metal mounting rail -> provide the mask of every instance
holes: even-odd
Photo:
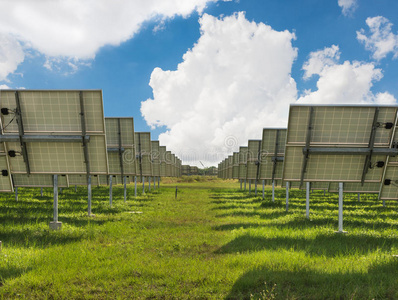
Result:
[[[306,171],[309,155],[308,149],[309,149],[311,137],[312,123],[314,108],[312,107],[310,107],[308,123],[306,140],[306,144],[305,149],[307,149],[306,153],[303,153],[304,155],[302,163],[302,167],[300,181],[300,187],[301,189],[304,179],[304,175]]]
[[[87,180],[89,179],[90,173],[90,165],[88,149],[86,134],[87,135],[86,129],[85,114],[84,105],[83,92],[81,91],[79,92],[80,104],[81,126],[82,134],[81,138],[84,152],[84,157],[86,166]]]
[[[26,141],[23,140],[24,134],[24,130],[22,116],[20,101],[18,91],[15,91],[16,109],[15,113],[16,115],[16,119],[18,127],[19,133],[19,140],[22,152],[24,162],[25,162],[27,174],[29,175],[30,173],[30,167],[28,154],[27,149]]]
[[[26,143],[43,142],[74,142],[79,143],[82,141],[82,137],[78,135],[22,135],[22,141]],[[21,136],[19,135],[11,135],[5,134],[7,135],[1,135],[0,133],[0,142],[18,142],[21,140]],[[89,136],[85,136],[87,142],[91,141]]]
[[[361,181],[362,187],[363,185],[365,180],[366,174],[367,173],[371,163],[371,160],[373,152],[375,138],[377,126],[377,122],[379,111],[379,107],[376,107],[375,110],[372,126],[371,131],[368,147],[369,151],[365,159],[365,161],[362,174]]]
[[[261,153],[262,141],[260,141],[259,144],[257,157],[257,161],[256,166],[257,164],[256,176],[256,180],[260,179],[259,178],[259,175],[261,163]]]
[[[143,180],[143,174],[142,165],[142,161],[141,144],[141,133],[138,133],[138,146],[139,150],[138,148],[139,153],[138,151],[139,158],[140,172],[141,180]]]
[[[277,158],[279,142],[279,130],[276,130],[276,141],[275,145],[274,156],[272,158],[273,164],[272,177],[272,181],[274,181],[276,171],[277,163]]]
[[[121,125],[120,118],[117,119],[118,123],[118,140],[119,148],[118,146],[119,159],[120,165],[121,175],[122,179],[124,177],[123,160],[122,142],[121,133]]]
[[[398,156],[398,148],[386,148],[378,147],[374,148],[362,147],[354,148],[356,147],[338,148],[331,147],[329,148],[312,147],[308,148],[303,148],[303,154],[332,155],[367,155],[371,154],[387,156]]]

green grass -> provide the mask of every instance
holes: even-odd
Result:
[[[193,180],[186,178],[182,180],[168,180],[162,184],[162,190],[133,197],[133,186],[129,186],[128,202],[123,203],[123,189],[119,186],[114,187],[113,208],[109,207],[107,187],[93,188],[93,217],[87,217],[86,189],[80,187],[76,194],[73,188],[65,189],[59,199],[59,220],[63,222],[62,231],[49,231],[48,224],[52,217],[52,194],[49,188],[41,198],[39,189],[19,189],[19,202],[15,201],[14,195],[2,194],[0,200],[0,240],[4,243],[0,254],[0,298],[53,299],[255,299],[398,299],[398,259],[392,255],[398,254],[398,203],[388,202],[384,208],[374,195],[363,195],[359,203],[356,195],[345,195],[344,228],[348,234],[337,234],[337,195],[314,191],[311,195],[309,221],[305,217],[305,192],[291,189],[289,211],[285,211],[285,190],[277,190],[275,203],[270,202],[270,190],[267,188],[266,201],[239,190],[237,181],[223,181],[212,178]],[[175,200],[175,187],[179,194]]]

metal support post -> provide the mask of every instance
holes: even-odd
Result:
[[[134,187],[135,193],[135,197],[137,197],[137,176],[134,176],[134,181],[135,189]]]
[[[88,175],[87,179],[88,187],[88,216],[92,216],[91,205],[92,196],[91,181],[91,175]]]
[[[272,180],[272,202],[275,202],[275,182],[276,181]]]
[[[289,208],[289,182],[286,182],[286,212],[288,212]]]
[[[125,175],[123,178],[124,182],[124,202],[126,202],[127,198],[127,181],[126,183],[127,179]]]
[[[310,190],[310,182],[306,182],[306,218],[309,219],[309,206]]]
[[[111,208],[112,206],[112,177],[114,176],[110,175],[109,178],[109,202]]]
[[[339,183],[339,201],[338,218],[338,233],[345,233],[345,231],[343,231],[343,195],[344,197],[343,190],[343,183]]]
[[[54,196],[53,209],[53,220],[54,221],[50,222],[49,226],[51,230],[57,230],[61,229],[62,223],[58,221],[58,175],[53,175],[53,192]]]
[[[145,194],[145,178],[143,175],[142,177],[143,189],[142,194]]]

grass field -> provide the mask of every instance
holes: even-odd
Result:
[[[19,202],[10,194],[2,194],[0,200],[0,239],[3,245],[0,255],[0,299],[119,299],[373,299],[398,299],[398,259],[393,255],[398,253],[398,203],[388,202],[384,208],[374,195],[362,195],[360,203],[355,195],[345,195],[344,228],[348,234],[337,234],[337,195],[314,191],[311,195],[310,206],[311,211],[310,220],[305,219],[305,192],[291,189],[289,212],[285,211],[285,190],[277,189],[277,202],[271,203],[269,188],[265,200],[237,189],[239,185],[236,181],[198,180],[179,182],[167,178],[160,190],[133,198],[133,186],[129,186],[129,200],[124,204],[122,186],[114,187],[113,208],[109,207],[107,187],[93,188],[93,217],[87,217],[86,189],[82,187],[75,193],[73,188],[65,189],[59,199],[59,220],[64,223],[61,231],[50,231],[48,224],[52,217],[52,194],[49,188],[41,198],[39,189],[19,189]],[[175,186],[178,186],[178,196],[175,200]]]

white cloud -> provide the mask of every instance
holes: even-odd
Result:
[[[0,52],[4,47],[4,36],[8,37],[13,36],[26,45],[36,50],[45,56],[50,58],[70,60],[68,59],[82,60],[93,59],[99,49],[105,45],[117,45],[133,37],[140,29],[142,23],[156,17],[171,18],[177,15],[186,17],[196,10],[202,12],[208,3],[219,0],[148,0],[144,1],[138,0],[88,0],[84,1],[78,0],[40,0],[36,1],[26,0],[2,0],[0,5]],[[18,58],[8,57],[6,63],[9,68],[0,68],[0,80],[15,70],[15,66],[22,62],[20,54]],[[13,48],[17,48],[16,41],[13,41]]]
[[[153,99],[142,102],[141,111],[148,124],[152,126],[167,126],[168,131],[159,136],[160,142],[176,153],[185,162],[203,160],[209,163],[219,162],[225,153],[215,159],[212,155],[225,151],[237,151],[239,146],[247,142],[248,138],[261,138],[263,127],[287,126],[288,104],[295,101],[297,93],[295,80],[291,77],[291,68],[298,52],[292,45],[295,35],[287,31],[279,32],[262,23],[248,22],[243,12],[232,16],[219,19],[206,14],[200,19],[201,37],[191,50],[184,54],[183,60],[175,71],[166,71],[156,68],[151,75],[150,85],[153,90]]]
[[[10,89],[10,87],[6,85],[2,84],[4,85],[0,85],[0,89]]]
[[[396,103],[396,99],[389,93],[380,93],[375,95],[371,92],[371,88],[374,82],[379,80],[383,77],[381,69],[375,68],[373,63],[352,62],[346,61],[340,65],[337,59],[330,60],[327,54],[338,53],[339,48],[336,46],[315,52],[311,53],[309,61],[305,63],[303,67],[312,70],[312,74],[318,74],[317,91],[306,91],[306,94],[299,98],[297,102],[308,103],[320,103],[333,104],[342,103],[346,104],[363,103]],[[327,59],[313,59],[319,57],[324,58],[326,55]],[[316,67],[312,67],[313,63]]]
[[[350,15],[356,10],[357,6],[357,0],[338,0],[338,5],[342,8],[342,12],[345,16],[349,16]]]
[[[8,74],[12,73],[16,70],[18,66],[24,59],[24,53],[21,45],[13,36],[6,34],[2,34],[0,31],[0,82],[7,79]]]
[[[372,52],[373,58],[377,60],[380,60],[384,58],[390,53],[392,53],[394,58],[398,58],[398,36],[392,32],[392,28],[393,24],[389,22],[387,18],[380,16],[376,16],[378,17],[367,18],[366,22],[370,30],[370,34],[366,35],[364,28],[357,32],[357,39],[364,44],[366,49]]]
[[[309,79],[312,75],[317,74],[319,75],[323,70],[324,68],[335,65],[340,58],[339,46],[333,45],[329,48],[326,48],[322,51],[318,51],[310,53],[310,57],[308,61],[303,64],[303,70],[305,71],[304,76],[305,79]]]

